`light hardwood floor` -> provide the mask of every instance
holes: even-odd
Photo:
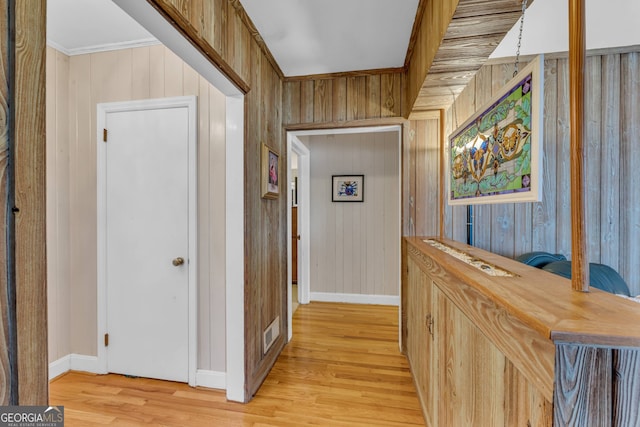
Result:
[[[245,405],[226,401],[224,392],[190,387],[185,384],[138,378],[127,378],[120,375],[96,375],[72,372],[53,380],[50,385],[50,404],[65,406],[66,426],[124,425],[205,426],[296,426],[307,425],[330,426],[424,426],[423,418],[406,359],[398,350],[398,311],[397,307],[351,305],[327,303],[314,303],[300,306],[294,316],[294,338],[285,348],[254,400]]]

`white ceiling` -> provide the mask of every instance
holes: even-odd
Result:
[[[401,67],[404,62],[418,0],[240,0],[256,26],[285,75],[290,76],[396,67]],[[153,37],[110,0],[48,0],[48,40],[52,46],[70,55],[157,43]],[[640,16],[640,0],[586,0],[587,18],[587,48],[599,48],[636,45],[640,44],[640,26],[636,24]],[[522,54],[564,51],[568,49],[567,7],[558,8],[559,0],[535,0],[526,13],[522,50]],[[515,56],[519,22],[514,27],[491,57]]]
[[[240,0],[243,6],[266,43],[285,76],[291,76],[398,67],[403,67],[419,0]]]

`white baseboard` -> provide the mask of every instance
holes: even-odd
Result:
[[[70,369],[70,361],[71,355],[67,355],[49,364],[49,381],[69,371]]]
[[[49,364],[49,381],[71,370],[76,371],[95,373],[100,373],[98,366],[98,360],[96,356],[90,356],[75,354],[70,354],[59,359]]]
[[[99,369],[98,358],[95,356],[90,356],[75,354],[70,354],[59,359],[49,364],[49,381],[71,370],[75,371],[95,373],[102,373]],[[215,389],[226,390],[226,374],[223,372],[204,370],[197,370],[196,375],[196,386],[200,386]]]
[[[200,370],[200,369],[196,371],[196,386],[199,386],[208,388],[226,390],[226,375],[224,372],[205,370]]]
[[[380,295],[354,294],[338,293],[311,292],[310,297],[311,301],[346,303],[357,304],[390,305],[395,306],[400,306],[400,296]]]

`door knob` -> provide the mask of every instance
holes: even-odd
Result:
[[[173,259],[172,263],[174,266],[178,266],[183,265],[185,261],[184,258],[180,257]]]

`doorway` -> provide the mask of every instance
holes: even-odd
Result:
[[[115,373],[192,383],[195,378],[196,362],[196,273],[197,269],[196,164],[196,98],[192,96],[154,100],[98,104],[98,129],[104,133],[98,149],[98,284],[102,296],[97,303],[105,305],[106,321],[103,325],[106,371]]]

